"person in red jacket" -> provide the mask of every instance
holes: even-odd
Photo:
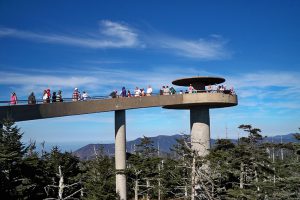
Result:
[[[47,98],[46,102],[49,103],[50,103],[51,95],[50,89],[48,89],[46,90],[47,94]]]
[[[16,105],[17,103],[17,96],[15,92],[12,92],[12,94],[10,100],[10,105]]]

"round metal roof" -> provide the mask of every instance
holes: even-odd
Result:
[[[183,78],[174,80],[172,83],[173,84],[179,86],[189,86],[191,84],[198,84],[205,85],[210,85],[219,84],[225,82],[225,79],[220,77],[212,77],[200,76],[196,76],[198,77]]]

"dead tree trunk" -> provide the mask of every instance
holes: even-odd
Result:
[[[138,179],[136,179],[135,182],[135,186],[134,190],[135,194],[135,200],[138,200],[138,192],[139,188],[138,183]]]
[[[240,167],[240,189],[243,189],[244,187],[244,164],[245,163],[241,162]]]
[[[59,164],[59,179],[60,177],[59,182],[59,191],[58,195],[60,200],[63,199],[64,184],[64,178],[61,170],[61,166]]]
[[[150,191],[150,183],[149,179],[146,179],[147,195],[147,200],[150,200],[149,189]]]
[[[49,193],[49,188],[58,188],[58,198],[46,198],[45,200],[51,200],[55,199],[60,200],[64,200],[68,199],[73,198],[73,196],[80,192],[83,192],[83,188],[81,187],[82,188],[78,190],[69,195],[70,196],[63,197],[64,189],[65,188],[69,188],[75,186],[82,183],[81,182],[81,181],[74,183],[70,185],[65,185],[64,182],[64,177],[61,168],[60,164],[58,167],[58,172],[60,172],[56,175],[59,177],[59,181],[58,185],[48,185],[45,187],[44,188],[46,192],[47,196]],[[83,193],[82,194],[83,196]]]

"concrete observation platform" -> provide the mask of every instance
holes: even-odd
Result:
[[[193,77],[188,78],[178,79],[172,82],[174,85],[187,86],[191,85],[199,92],[188,94],[162,95],[124,98],[119,98],[96,100],[72,102],[61,102],[46,104],[26,105],[4,106],[0,106],[0,120],[9,117],[15,121],[24,121],[66,116],[105,112],[115,111],[115,150],[116,174],[116,190],[122,200],[127,199],[126,178],[124,171],[126,167],[126,110],[153,107],[162,107],[168,109],[190,109],[190,117],[191,137],[192,147],[198,154],[203,156],[207,154],[210,147],[210,129],[209,108],[218,108],[235,106],[239,103],[236,95],[213,92],[205,92],[205,86],[223,83],[225,79],[217,77]]]

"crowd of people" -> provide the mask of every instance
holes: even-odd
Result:
[[[170,87],[167,85],[161,87],[159,94],[162,95],[187,94],[196,93],[202,92],[213,93],[217,93],[236,94],[232,86],[230,89],[226,89],[226,85],[209,85],[205,87],[205,90],[199,91],[195,89],[191,83],[185,91],[181,90],[177,93],[174,87]],[[153,90],[151,86],[149,85],[146,90],[143,88],[136,87],[132,93],[123,86],[119,94],[117,90],[115,90],[109,94],[110,98],[125,97],[133,97],[152,96]],[[43,93],[42,99],[43,103],[48,103],[63,102],[62,91],[60,90],[51,94],[50,89],[46,89]],[[73,102],[80,101],[85,101],[91,99],[86,91],[84,91],[81,94],[77,87],[75,88],[71,98]],[[34,92],[32,91],[28,97],[28,104],[32,105],[37,103]],[[10,105],[14,105],[18,104],[17,96],[15,92],[12,92],[10,100]]]
[[[47,89],[43,91],[42,100],[43,103],[49,103],[62,102],[64,101],[61,90],[59,90],[56,92],[54,91],[51,95],[51,93],[50,89]],[[82,94],[79,92],[78,88],[75,88],[73,93],[72,96],[72,101],[85,101],[89,99],[90,98],[88,94],[84,90]],[[37,102],[34,92],[31,92],[29,96],[28,97],[28,104],[31,105],[36,104]],[[17,96],[15,92],[12,92],[10,99],[10,105],[14,105],[18,104],[18,100]]]
[[[123,85],[122,89],[119,94],[117,90],[112,91],[109,96],[113,97],[111,98],[124,97],[132,97],[147,96],[151,96],[153,94],[153,90],[151,86],[149,85],[147,88],[146,92],[144,88],[142,88],[136,87],[133,92],[133,94],[130,90],[126,90],[126,89]]]

